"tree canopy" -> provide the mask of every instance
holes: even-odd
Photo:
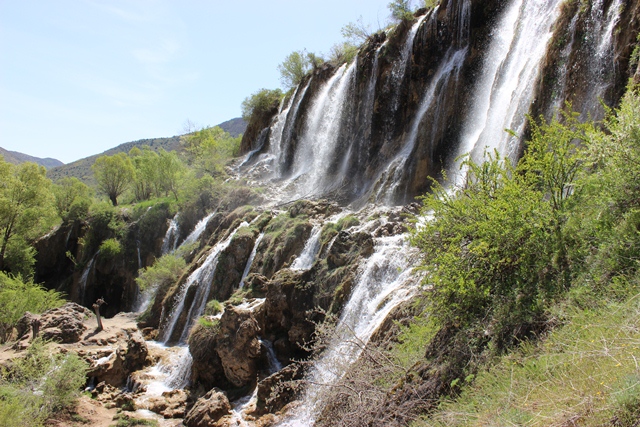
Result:
[[[129,157],[124,153],[119,153],[112,156],[103,156],[98,158],[92,167],[93,172],[97,182],[99,189],[107,195],[114,206],[118,204],[117,199],[131,184],[134,174],[134,167]]]

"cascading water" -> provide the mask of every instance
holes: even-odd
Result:
[[[246,278],[249,273],[255,257],[256,256],[258,247],[264,236],[264,233],[260,233],[254,244],[254,246],[248,260],[242,275],[239,287],[241,290],[244,286],[244,282]]]
[[[177,214],[169,221],[169,226],[165,235],[163,242],[161,251],[162,256],[176,250],[177,246],[179,227],[178,222],[179,214]]]
[[[90,274],[93,270],[94,265],[97,257],[100,251],[98,251],[91,259],[85,268],[81,276],[79,283],[79,304],[85,304],[85,300],[88,280]]]
[[[239,228],[248,226],[248,223],[244,222],[230,234],[225,240],[218,243],[213,247],[200,267],[193,272],[181,286],[174,300],[176,302],[174,307],[159,334],[159,341],[167,343],[172,339],[176,326],[185,306],[185,297],[190,287],[196,286],[196,292],[189,308],[184,326],[179,336],[179,342],[185,341],[193,321],[202,314],[208,299],[211,288],[210,287],[217,264],[220,253],[227,248]]]
[[[415,261],[415,252],[410,248],[405,235],[377,238],[375,244],[375,251],[360,268],[357,282],[349,300],[344,308],[333,338],[327,348],[313,367],[309,379],[313,385],[307,389],[303,402],[294,413],[280,425],[290,427],[310,426],[314,424],[315,417],[322,408],[324,394],[346,371],[358,358],[372,335],[385,319],[392,309],[402,302],[407,300],[414,294],[420,279],[413,272],[411,268]]]
[[[311,268],[320,249],[320,240],[322,229],[321,225],[315,225],[312,230],[309,240],[306,242],[302,252],[291,265],[291,269],[298,270],[307,270]]]
[[[559,15],[559,8],[563,0],[516,0],[511,3],[500,20],[487,53],[481,76],[474,90],[473,103],[467,117],[458,151],[459,156],[470,153],[473,160],[482,161],[485,151],[491,152],[495,149],[503,156],[514,160],[520,149],[519,141],[526,123],[526,117],[533,99],[535,84],[538,78],[541,64],[553,32],[553,25]],[[449,169],[456,185],[462,185],[466,179],[464,171],[459,171],[459,160]],[[515,136],[505,132],[505,128],[514,131]]]
[[[196,225],[194,229],[181,244],[180,246],[183,246],[192,243],[196,242],[201,235],[204,231],[209,220],[214,216],[216,212],[214,211],[199,221]]]
[[[348,67],[342,66],[326,84],[315,100],[309,112],[308,119],[294,159],[292,178],[293,182],[304,175],[296,197],[306,197],[323,193],[332,189],[339,180],[334,176],[329,177],[325,174],[329,171],[327,167],[334,161],[334,153],[340,132],[342,121],[342,114],[346,104],[347,96],[352,85],[357,61]]]

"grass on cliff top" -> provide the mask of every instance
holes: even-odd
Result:
[[[457,400],[445,400],[436,412],[413,423],[413,427],[434,426],[578,426],[591,426],[612,425],[622,427],[639,425],[640,416],[640,293],[622,302],[607,302],[596,308],[579,309],[574,305],[567,309],[567,323],[553,331],[547,338],[536,345],[526,344],[518,351],[503,357],[490,370],[479,373],[473,384],[465,387]]]

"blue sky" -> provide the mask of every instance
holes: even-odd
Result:
[[[67,163],[136,139],[171,136],[182,133],[187,120],[201,126],[217,124],[240,115],[240,104],[245,97],[262,88],[280,87],[277,65],[292,51],[303,49],[318,53],[328,53],[332,45],[341,41],[340,28],[360,17],[375,30],[387,24],[389,0],[184,0],[180,1],[158,0],[0,0],[0,147],[40,157],[53,157]]]

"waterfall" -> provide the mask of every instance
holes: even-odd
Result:
[[[259,340],[266,350],[268,361],[269,375],[273,374],[281,370],[283,367],[279,360],[277,358],[271,341],[264,339]]]
[[[470,153],[474,161],[481,161],[486,150],[491,152],[495,149],[503,156],[514,159],[520,149],[519,140],[524,130],[526,119],[532,100],[542,61],[553,32],[553,25],[559,15],[559,7],[564,0],[514,0],[500,19],[490,44],[479,80],[473,90],[472,105],[469,111],[459,146],[458,155]],[[465,178],[464,170],[459,172],[460,163],[458,159],[450,169],[456,185],[463,185]],[[509,135],[504,129],[514,130],[516,136]]]
[[[292,182],[303,176],[296,198],[322,194],[334,187],[335,177],[331,176],[328,166],[334,161],[334,153],[340,133],[344,108],[347,103],[347,96],[353,82],[357,60],[348,67],[344,65],[338,69],[321,90],[310,108],[299,145],[294,157]]]
[[[174,334],[174,330],[185,307],[185,299],[187,292],[192,286],[196,287],[195,295],[188,310],[186,320],[183,328],[179,336],[179,342],[184,342],[188,336],[189,330],[194,320],[203,313],[211,290],[211,285],[220,253],[227,248],[238,230],[243,227],[247,227],[249,223],[243,222],[224,240],[216,244],[210,251],[205,260],[197,269],[192,272],[186,280],[180,287],[174,300],[174,307],[159,335],[159,340],[165,344],[169,342]]]
[[[97,257],[100,251],[98,251],[91,259],[85,268],[81,276],[79,283],[79,303],[83,306],[85,303],[85,299],[88,280],[89,275],[93,269],[94,264]]]
[[[360,266],[357,282],[340,318],[333,338],[312,369],[308,379],[313,385],[308,388],[303,398],[303,402],[281,426],[291,427],[312,426],[316,415],[322,408],[325,392],[331,393],[331,386],[342,377],[349,367],[357,360],[370,338],[391,311],[401,303],[408,300],[414,293],[420,278],[416,276],[411,267],[416,262],[414,250],[410,247],[405,235],[376,238],[374,253]]]
[[[306,243],[300,255],[295,260],[291,266],[291,269],[298,270],[307,270],[311,268],[320,249],[320,240],[322,229],[321,225],[315,225],[312,230],[310,237]]]
[[[264,236],[264,233],[260,233],[254,244],[254,246],[248,260],[243,273],[239,286],[240,290],[244,287],[244,282],[246,278],[249,273],[255,257],[256,256],[258,247]]]
[[[458,79],[460,70],[466,57],[467,51],[466,47],[463,49],[449,53],[448,57],[442,64],[437,71],[422,98],[420,102],[418,110],[413,119],[409,133],[402,148],[396,157],[390,162],[382,176],[383,181],[376,197],[377,201],[387,204],[391,204],[395,201],[396,195],[396,191],[403,181],[406,170],[405,166],[407,161],[414,150],[418,135],[418,131],[425,115],[429,109],[433,108],[438,109],[441,98],[449,86],[448,83],[451,78]]]
[[[177,246],[179,228],[178,230],[178,224],[179,212],[169,221],[169,226],[165,235],[163,242],[161,251],[162,255],[164,255],[174,251]]]
[[[194,229],[181,244],[180,246],[191,243],[196,242],[204,231],[209,220],[215,215],[216,211],[214,211],[199,221],[196,225]]]

